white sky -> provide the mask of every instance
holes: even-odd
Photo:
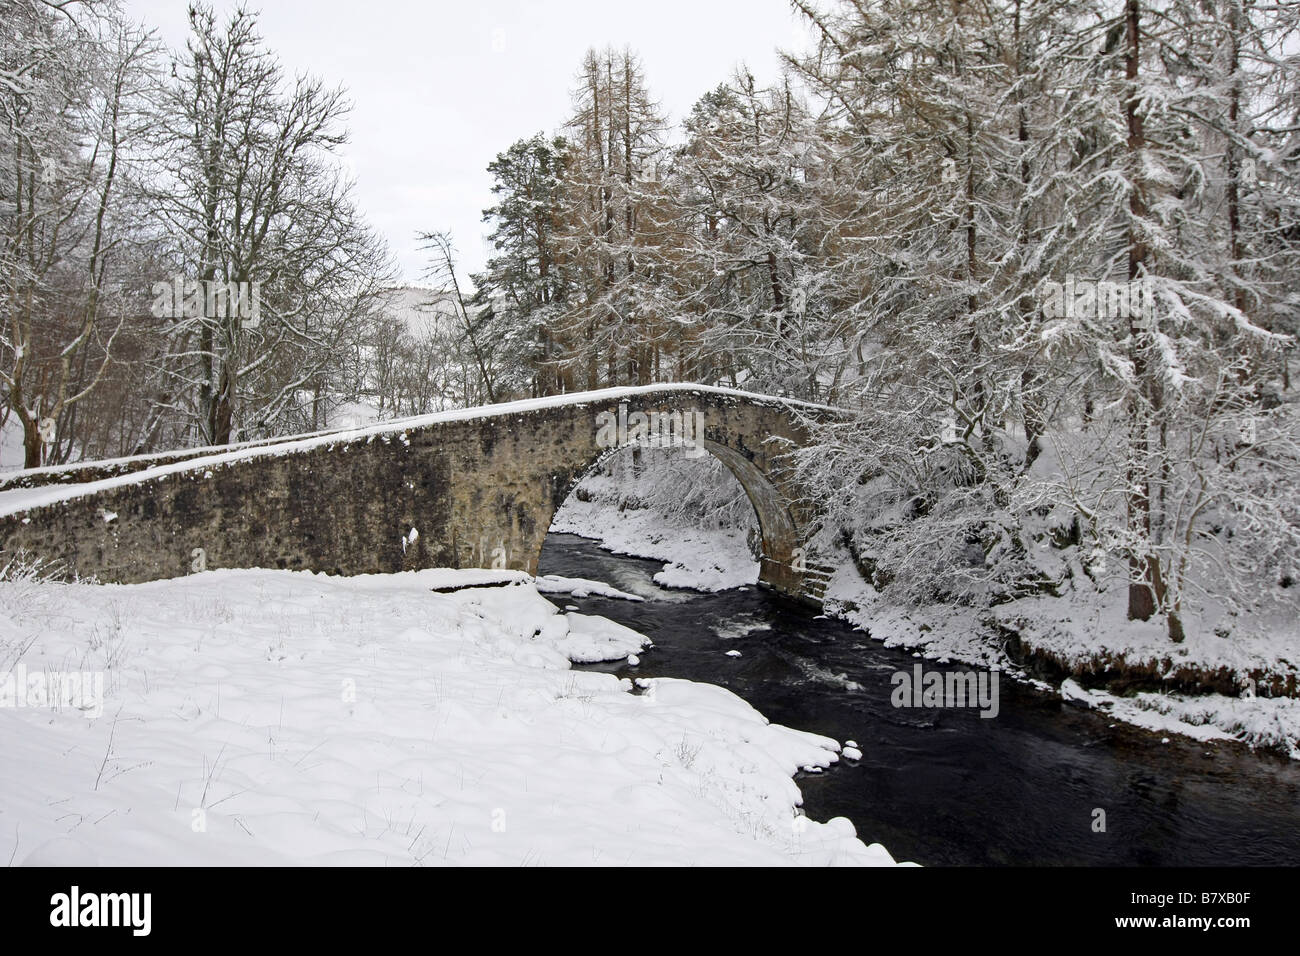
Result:
[[[538,3],[521,0],[265,0],[248,4],[261,12],[261,34],[289,73],[308,72],[345,87],[355,105],[349,120],[351,139],[342,152],[356,182],[356,199],[368,219],[386,238],[408,281],[417,281],[424,265],[414,233],[449,228],[455,238],[464,275],[481,268],[489,251],[480,212],[492,203],[486,164],[518,138],[556,130],[566,118],[580,58],[589,47],[630,45],[642,57],[650,90],[676,123],[702,94],[724,81],[742,60],[760,80],[775,79],[779,70],[776,48],[803,47],[807,35],[784,0],[553,0]],[[154,27],[169,46],[182,47],[187,30],[186,0],[124,0],[127,14]],[[214,3],[219,14],[236,6],[227,0]]]

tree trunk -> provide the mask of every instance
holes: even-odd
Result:
[[[1138,112],[1139,97],[1137,87],[1140,59],[1140,0],[1126,0],[1126,76],[1124,109],[1128,133],[1127,146],[1132,182],[1129,200],[1130,219],[1127,238],[1129,280],[1136,280],[1145,273],[1148,251],[1137,224],[1148,216],[1140,181],[1141,155],[1145,141],[1142,116]],[[1141,542],[1139,549],[1148,545],[1151,531],[1150,486],[1146,472],[1149,447],[1148,411],[1142,399],[1149,373],[1137,317],[1129,316],[1130,353],[1136,380],[1135,392],[1128,402],[1129,425],[1128,484],[1127,508],[1129,528]],[[1154,555],[1135,552],[1130,556],[1130,578],[1128,590],[1128,617],[1132,620],[1147,620],[1155,613],[1158,564]]]
[[[43,441],[39,432],[39,419],[23,416],[22,421],[24,432],[24,468],[37,468],[42,466],[43,446]]]

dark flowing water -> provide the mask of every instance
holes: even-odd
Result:
[[[598,668],[631,677],[674,676],[723,685],[748,701],[773,722],[858,743],[863,759],[797,778],[811,818],[848,817],[866,842],[882,842],[896,858],[925,864],[1100,865],[1292,865],[1300,863],[1300,762],[1172,737],[1167,745],[1160,738],[1002,679],[998,717],[985,720],[974,708],[914,709],[891,706],[891,675],[918,662],[910,654],[885,648],[862,632],[758,587],[709,594],[656,588],[650,578],[663,564],[608,554],[587,538],[552,533],[547,540],[538,573],[590,578],[651,597],[645,603],[554,595],[555,603],[610,618],[647,634],[655,643],[635,669],[620,663]],[[1105,810],[1106,832],[1093,832],[1094,810]],[[960,669],[925,661],[926,671]]]

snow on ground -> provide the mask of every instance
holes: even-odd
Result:
[[[892,604],[862,579],[845,555],[837,564],[823,597],[825,611],[862,629],[888,647],[914,651],[921,657],[943,663],[955,661],[1002,671],[1018,678],[1025,676],[997,643],[991,641],[977,614],[972,609],[946,605],[929,608],[905,608]]]
[[[594,596],[626,600],[634,602],[643,602],[646,598],[619,589],[604,583],[581,578],[575,578],[556,575],[540,575],[535,580],[535,586],[540,593],[566,593],[578,598]]]
[[[743,531],[736,529],[698,527],[688,523],[669,523],[655,510],[636,508],[619,509],[604,499],[580,500],[572,494],[556,512],[550,531],[577,534],[598,540],[602,548],[611,552],[667,562],[664,569],[653,577],[663,587],[686,588],[712,592],[757,583],[760,564],[752,556]]]
[[[17,415],[11,413],[0,428],[0,472],[23,468],[25,458],[25,451],[23,443],[23,429]]]
[[[22,691],[0,688],[0,860],[22,864],[675,864],[892,863],[884,849],[859,842],[847,820],[814,823],[799,815],[795,771],[836,763],[840,746],[828,738],[772,725],[741,699],[719,687],[666,678],[630,683],[609,674],[571,670],[570,660],[621,659],[643,648],[645,637],[602,618],[560,613],[525,579],[501,586],[435,591],[485,579],[444,570],[339,579],[300,571],[211,571],[185,578],[129,586],[0,581],[0,678],[25,670],[33,682]],[[35,696],[43,680],[77,670],[101,676],[102,700],[83,709]]]
[[[1154,731],[1179,734],[1198,740],[1240,740],[1254,745],[1286,750],[1292,759],[1300,759],[1300,749],[1297,745],[1297,729],[1300,725],[1300,701],[1293,698],[1236,698],[1213,694],[1190,697],[1184,695],[1143,692],[1130,697],[1117,696],[1101,690],[1083,688],[1071,679],[1065,679],[1060,690],[1063,699],[1104,713],[1126,722]]]
[[[1024,646],[1046,652],[1084,672],[1116,660],[1172,677],[1178,673],[1228,671],[1242,689],[1241,696],[1147,692],[1122,697],[1092,689],[1072,699],[1148,729],[1179,733],[1197,739],[1228,738],[1281,751],[1300,760],[1300,698],[1261,696],[1254,688],[1263,682],[1247,675],[1269,675],[1283,681],[1300,673],[1300,631],[1295,620],[1276,618],[1229,630],[1226,617],[1217,628],[1191,626],[1183,643],[1173,644],[1161,622],[1128,621],[1122,604],[1105,593],[1069,591],[1060,598],[1025,598],[994,609],[990,620],[1017,631]],[[1070,691],[1063,683],[1061,695],[1071,700]]]
[[[1122,659],[1132,665],[1152,663],[1158,672],[1170,675],[1184,665],[1212,671],[1222,666],[1241,674],[1257,671],[1283,675],[1294,672],[1300,640],[1290,625],[1222,637],[1203,631],[1189,635],[1181,646],[1170,643],[1161,623],[1130,622],[1116,601],[1088,600],[1072,593],[1060,598],[1036,597],[1010,602],[983,616],[972,609],[943,604],[932,608],[899,608],[863,580],[846,560],[832,578],[825,595],[827,612],[857,625],[888,646],[909,650],[939,662],[954,661],[999,669],[1018,679],[1030,679],[1008,656],[992,624],[1016,630],[1023,647],[1049,651],[1066,663],[1073,663],[1087,670],[1093,661]],[[1165,733],[1177,733],[1197,740],[1230,739],[1300,757],[1300,699],[1277,697],[1141,692],[1128,697],[1084,688],[1068,678],[1057,688],[1038,680],[1029,681],[1074,703],[1090,707],[1127,723]]]
[[[356,429],[366,427],[383,421],[384,417],[377,406],[371,403],[363,401],[346,401],[340,403],[329,411],[329,427],[341,429]]]
[[[1040,596],[1022,598],[993,609],[992,620],[1019,633],[1024,643],[1081,666],[1104,658],[1122,659],[1130,664],[1150,664],[1167,673],[1184,667],[1208,672],[1224,668],[1238,675],[1267,674],[1283,679],[1300,675],[1300,622],[1277,615],[1269,619],[1237,620],[1221,614],[1213,627],[1195,620],[1188,622],[1186,639],[1177,645],[1170,641],[1162,620],[1128,621],[1122,591],[1127,582],[1115,579],[1104,591],[1067,589],[1060,598]]]

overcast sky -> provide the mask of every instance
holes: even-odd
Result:
[[[350,120],[351,140],[342,153],[356,182],[356,198],[370,221],[385,236],[408,281],[417,281],[424,266],[414,235],[419,230],[451,229],[466,274],[481,268],[488,253],[480,212],[492,202],[485,165],[514,141],[540,131],[555,132],[566,117],[582,54],[590,47],[629,45],[642,56],[649,85],[673,122],[682,119],[699,96],[727,78],[737,63],[744,61],[761,81],[779,74],[776,49],[804,45],[806,34],[784,0],[611,0],[351,0],[266,0],[248,5],[261,11],[261,34],[289,72],[308,71],[347,88],[354,104]],[[129,14],[155,28],[169,46],[182,47],[187,31],[186,0],[124,0]],[[220,0],[214,6],[222,13],[236,4]]]

